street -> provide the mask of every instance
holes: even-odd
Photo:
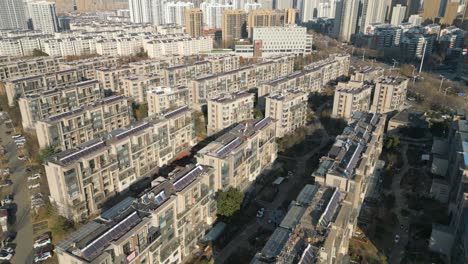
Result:
[[[4,123],[0,127],[0,138],[2,139],[2,143],[7,151],[6,155],[9,160],[9,167],[11,171],[11,179],[13,182],[13,186],[14,202],[17,206],[16,217],[15,223],[11,226],[9,226],[10,230],[17,232],[16,239],[13,243],[16,244],[15,254],[11,262],[21,264],[25,263],[28,264],[33,262],[33,232],[32,223],[30,215],[30,197],[27,186],[27,176],[25,172],[25,162],[17,159],[17,149],[10,135],[6,135],[6,127]]]

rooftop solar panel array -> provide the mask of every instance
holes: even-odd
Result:
[[[182,107],[166,114],[165,113],[165,118],[170,118],[189,109],[188,106],[183,106],[185,107]]]
[[[223,156],[230,152],[242,143],[242,141],[240,137],[236,137],[235,139],[230,142],[226,145],[222,147],[215,151],[218,156]]]
[[[64,240],[60,241],[57,245],[57,247],[64,250],[68,250],[71,247],[76,243],[91,234],[95,232],[104,225],[101,224],[94,221],[87,224],[80,228],[75,232],[74,232]]]
[[[80,251],[82,255],[85,259],[91,259],[104,248],[108,245],[109,242],[119,238],[140,222],[141,220],[136,211],[130,215],[122,221],[113,226],[113,227],[93,241]]]
[[[299,264],[311,264],[316,263],[315,260],[315,255],[313,247],[312,247],[309,243],[307,247],[304,251],[299,262]]]
[[[117,96],[112,96],[103,98],[101,101],[103,103],[108,103],[113,102],[119,100],[123,98],[123,96],[119,96],[115,95]]]
[[[260,129],[261,129],[267,125],[271,119],[270,117],[266,117],[255,124],[255,129],[259,130]]]
[[[119,140],[123,139],[131,135],[135,134],[148,128],[151,127],[151,124],[147,122],[144,123],[139,125],[135,127],[131,128],[126,131],[116,135],[115,137],[118,141]]]
[[[325,210],[320,218],[320,223],[323,227],[327,227],[333,217],[333,215],[339,204],[340,196],[340,192],[337,190],[335,190]]]
[[[173,183],[175,190],[178,192],[182,190],[197,178],[203,171],[203,167],[199,165],[197,166],[191,170],[186,174],[178,179]]]
[[[84,110],[83,106],[78,108],[64,113],[62,113],[55,115],[49,117],[49,121],[56,121],[68,116],[70,116],[76,113],[78,113]]]
[[[79,151],[64,157],[60,158],[60,162],[67,163],[74,161],[80,158],[90,154],[101,148],[105,147],[105,142],[102,141],[98,143],[85,148]]]
[[[136,199],[132,197],[126,197],[125,199],[118,203],[108,210],[107,210],[101,214],[101,218],[108,220],[110,220],[117,216],[118,215],[123,211],[130,207]]]

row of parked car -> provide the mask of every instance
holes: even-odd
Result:
[[[33,247],[37,250],[34,257],[34,262],[36,263],[40,263],[52,257],[54,248],[52,241],[51,233],[49,232],[48,232],[36,237]]]

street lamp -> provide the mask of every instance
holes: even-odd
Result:
[[[444,92],[444,97],[446,97],[447,91],[450,89],[452,89],[452,87],[447,87]]]
[[[439,86],[439,91],[440,93],[442,88],[443,82],[446,78],[444,77],[446,76],[440,75],[441,79],[440,88]]]

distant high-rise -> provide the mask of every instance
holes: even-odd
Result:
[[[272,0],[257,0],[257,3],[261,4],[262,9],[273,9],[274,5],[274,1]]]
[[[194,4],[189,2],[182,2],[178,1],[180,2],[169,2],[164,5],[164,23],[169,24],[173,23],[179,25],[184,26],[185,24],[185,10],[189,9],[194,7]]]
[[[444,15],[441,22],[442,24],[451,25],[452,25],[457,16],[457,15],[459,4],[458,2],[452,2],[448,3],[445,9]]]
[[[424,10],[422,15],[423,21],[429,20],[433,22],[434,22],[436,17],[439,17],[440,8],[442,3],[441,0],[425,0],[424,3],[423,8]]]
[[[185,12],[185,29],[187,33],[193,37],[199,37],[203,35],[203,14],[201,10],[197,8],[193,8],[191,9],[187,9]]]
[[[134,23],[153,23],[152,5],[152,1],[150,0],[129,0],[130,20]]]
[[[27,29],[27,21],[25,15],[24,5],[22,0],[0,0],[0,29]]]
[[[284,24],[295,24],[296,16],[296,10],[292,8],[288,8],[284,10]]]
[[[312,20],[312,19],[317,17],[317,10],[319,5],[319,1],[317,0],[301,0],[300,3],[300,8],[298,8],[300,11],[300,18],[302,22],[306,22]]]
[[[275,8],[278,9],[283,9],[292,8],[293,6],[293,0],[276,0],[275,3]]]
[[[229,47],[233,45],[235,41],[241,39],[243,36],[243,31],[245,32],[247,13],[242,10],[226,10],[223,12],[222,27],[222,39],[224,47]]]
[[[201,5],[201,10],[203,11],[204,17],[204,23],[207,29],[217,29],[221,28],[223,12],[226,10],[232,9],[232,5],[217,3],[203,2]]]
[[[249,38],[251,33],[251,31],[250,33],[252,27],[267,27],[280,26],[281,23],[280,18],[280,14],[274,10],[254,10],[250,12],[249,12],[248,16],[247,25],[247,31]]]
[[[385,21],[385,16],[386,6],[384,1],[380,0],[365,0],[362,9],[361,23],[360,32],[364,32],[368,25],[374,23],[384,23]]]
[[[420,4],[420,0],[407,0],[406,3],[406,11],[405,18],[407,19],[412,15],[418,14],[419,12]]]
[[[400,4],[397,4],[393,9],[391,19],[391,24],[397,26],[401,24],[405,17],[407,7]]]
[[[37,2],[31,2],[30,5],[31,8],[30,13],[32,20],[34,30],[39,30],[45,33],[49,33],[58,32],[59,28],[57,16],[56,11],[55,3],[43,1]]]
[[[332,0],[325,2],[321,2],[318,4],[317,11],[317,18],[335,18],[336,2],[340,0]]]
[[[409,23],[414,26],[418,26],[421,25],[422,21],[422,17],[420,15],[414,14],[416,15],[411,15],[408,20]]]
[[[337,3],[335,19],[334,32],[335,37],[341,41],[350,42],[352,36],[356,33],[357,29],[358,17],[360,4],[360,0],[343,0]]]

